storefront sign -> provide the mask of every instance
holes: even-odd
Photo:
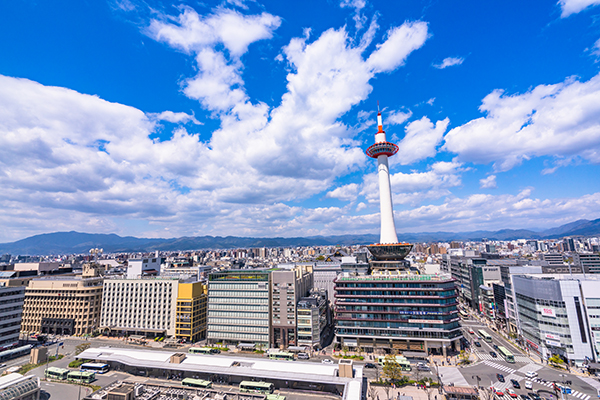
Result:
[[[408,322],[411,323],[416,323],[433,324],[442,324],[445,322],[442,320],[415,320],[409,319]]]
[[[549,333],[545,334],[546,339],[556,340],[560,341],[560,336],[552,334],[547,334]]]
[[[542,315],[545,316],[555,318],[556,316],[555,310],[551,308],[547,308],[547,307],[541,309]]]
[[[547,344],[551,346],[557,347],[561,347],[561,343],[559,341],[549,340],[547,338],[546,343]]]
[[[531,341],[527,339],[526,340],[529,345],[537,350],[538,349],[538,345]]]

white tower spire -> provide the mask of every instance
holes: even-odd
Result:
[[[380,196],[380,217],[381,221],[380,244],[397,244],[398,242],[393,212],[391,188],[389,173],[388,157],[396,154],[398,150],[398,146],[387,141],[385,132],[382,125],[382,117],[380,112],[378,112],[377,119],[378,127],[378,131],[375,136],[375,144],[371,146],[366,150],[366,154],[372,158],[376,158],[378,162],[378,173]]]

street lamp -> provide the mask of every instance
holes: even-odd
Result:
[[[477,384],[478,390],[480,386],[479,383],[481,379],[480,376],[472,376],[472,379],[476,379],[477,380]]]

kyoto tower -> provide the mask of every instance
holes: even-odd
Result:
[[[379,244],[367,246],[372,255],[377,259],[384,260],[402,260],[410,252],[412,245],[405,243],[398,243],[394,218],[393,211],[391,188],[389,172],[388,157],[395,155],[398,151],[398,145],[386,141],[386,134],[383,129],[381,112],[378,112],[377,118],[378,130],[375,136],[375,144],[371,145],[366,151],[367,155],[372,158],[376,158],[378,162],[378,173],[380,196],[380,217],[381,221],[380,242]]]

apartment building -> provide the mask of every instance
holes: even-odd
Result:
[[[165,278],[148,277],[137,279],[115,279],[109,278],[104,281],[104,289],[102,298],[101,329],[109,335],[122,335],[126,334],[141,335],[149,337],[155,337],[174,336],[176,332],[176,309],[178,296],[179,280],[175,278]]]
[[[206,337],[207,323],[207,302],[208,298],[207,291],[207,285],[202,282],[179,282],[176,315],[176,338],[191,343],[198,341]]]
[[[0,351],[18,344],[22,317],[25,293],[25,286],[19,287],[0,287]]]
[[[31,280],[26,288],[25,293],[21,331],[28,334],[37,333],[76,335],[90,334],[99,326],[103,287],[103,278],[97,275],[97,270],[89,268],[83,276],[50,276]]]
[[[268,347],[271,342],[270,334],[271,328],[271,286],[270,282],[271,270],[230,270],[208,274],[208,319],[207,338],[210,343],[223,342],[237,344],[241,342],[261,344]]]
[[[271,273],[272,295],[271,297],[272,301],[271,347],[277,347],[284,348],[297,345],[297,311],[296,306],[300,298],[307,295],[312,287],[313,281],[312,267],[304,265],[299,265],[289,270],[273,270]]]
[[[573,263],[581,268],[584,273],[594,273],[592,274],[600,273],[600,255],[596,253],[588,253],[573,253]]]

